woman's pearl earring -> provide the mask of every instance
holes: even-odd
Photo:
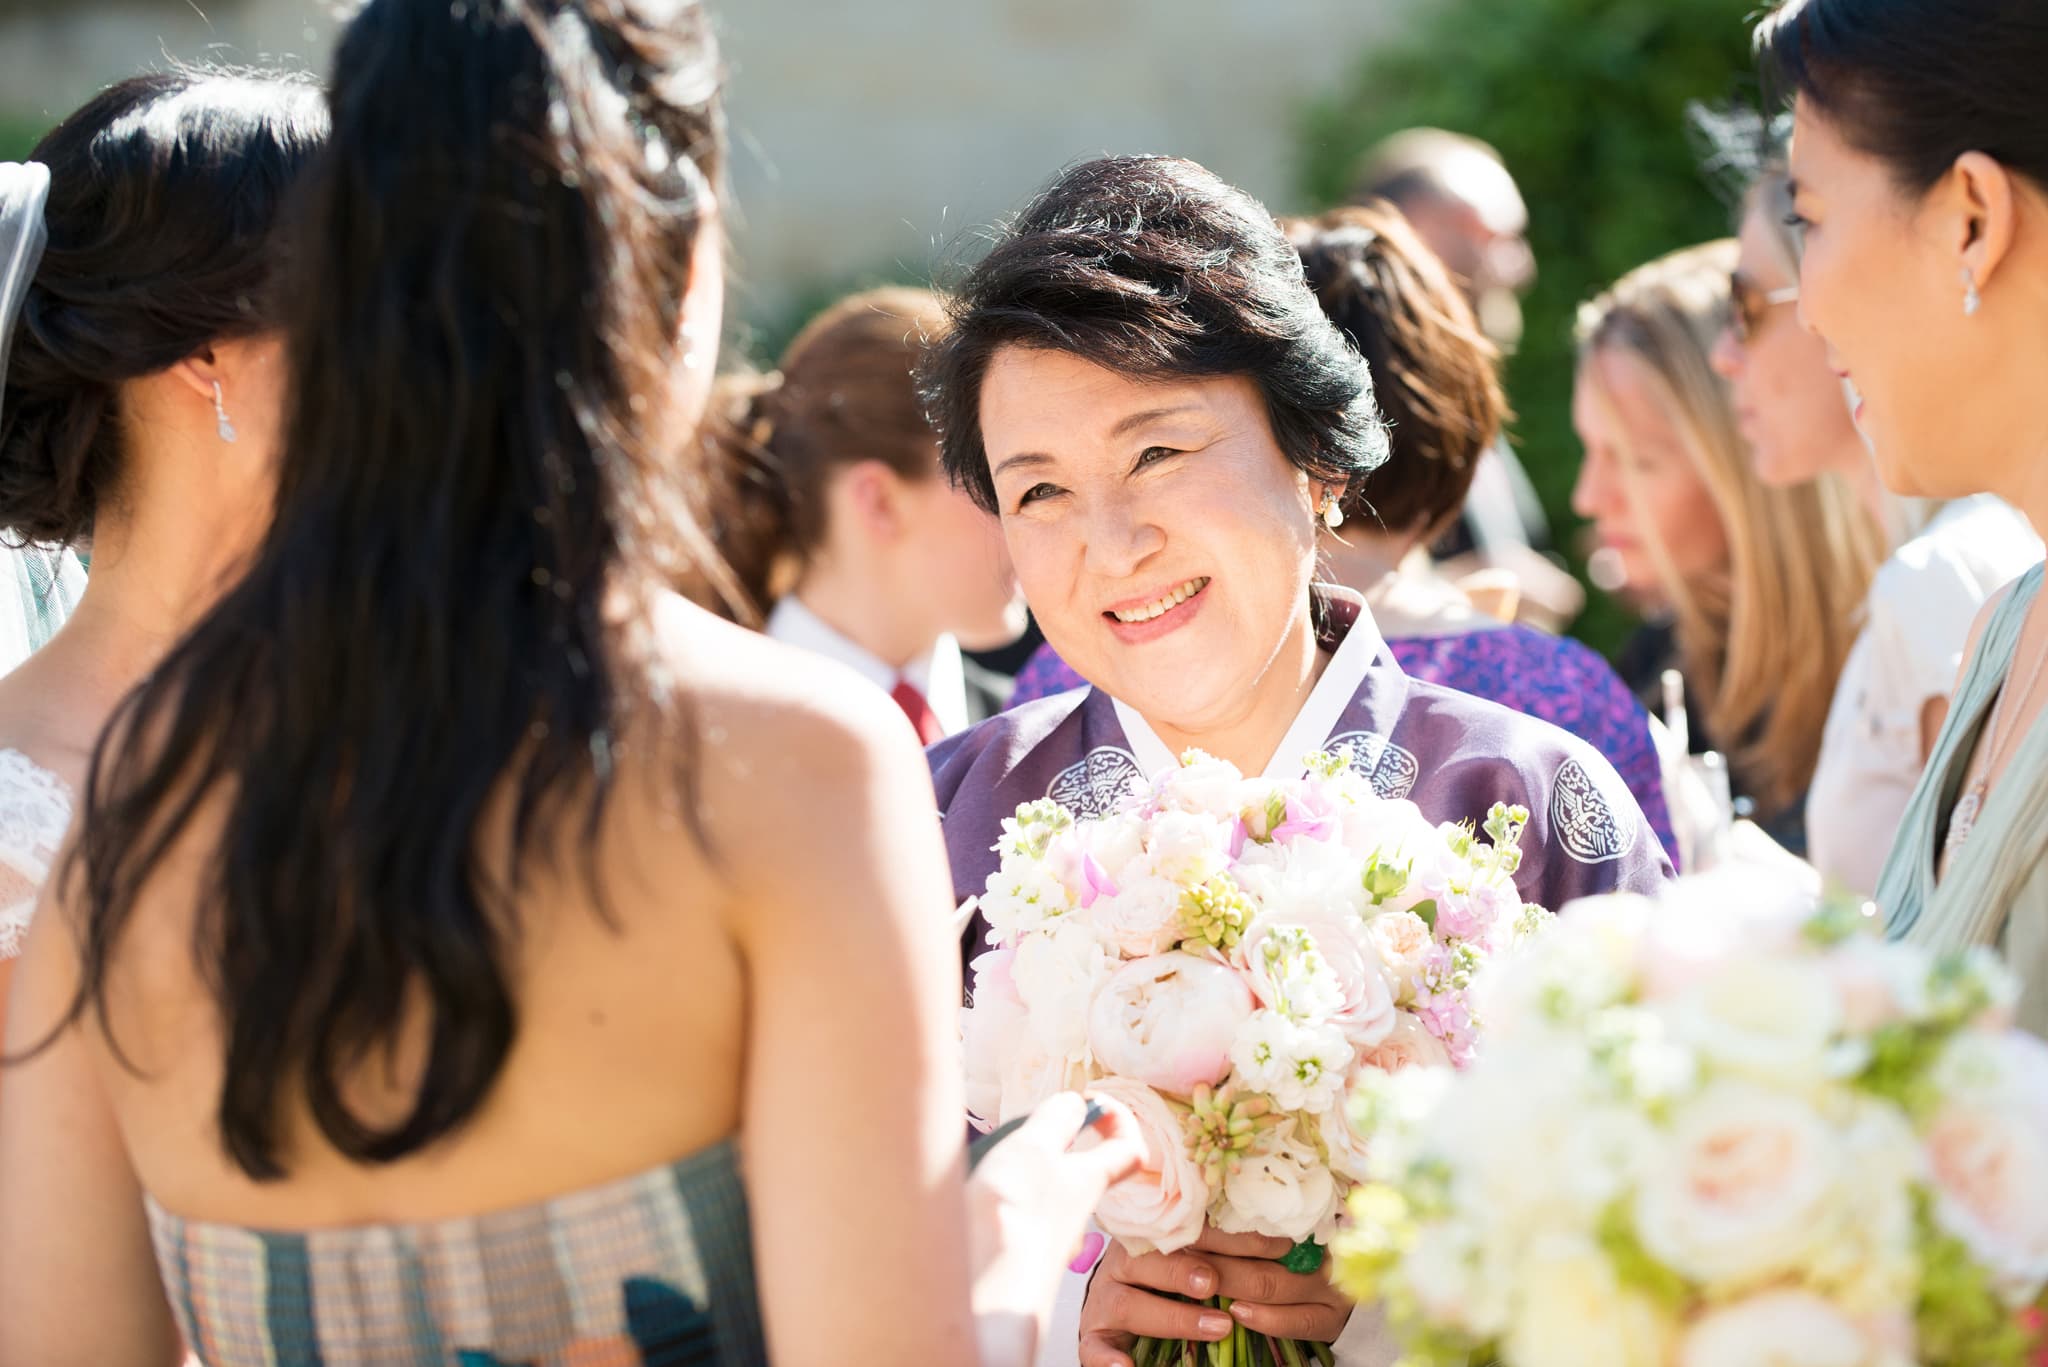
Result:
[[[1345,519],[1340,500],[1332,493],[1326,493],[1320,511],[1321,520],[1328,529],[1334,530],[1340,527]]]
[[[1962,281],[1966,289],[1963,308],[1966,316],[1975,316],[1981,307],[1982,299],[1972,269],[1966,266],[1962,270]]]

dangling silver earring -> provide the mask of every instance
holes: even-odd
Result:
[[[1962,281],[1966,288],[1963,309],[1966,316],[1975,316],[1980,310],[1982,299],[1973,271],[1966,266],[1961,270]]]
[[[233,444],[237,438],[237,433],[225,410],[222,388],[220,382],[216,380],[212,384],[217,423],[217,435],[223,443]]]
[[[1344,520],[1344,514],[1339,499],[1333,494],[1326,493],[1320,512],[1320,517],[1326,528],[1334,531],[1341,526]]]

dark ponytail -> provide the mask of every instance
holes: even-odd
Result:
[[[396,1161],[463,1126],[490,1093],[519,1029],[509,973],[520,933],[513,900],[532,861],[557,848],[571,815],[594,827],[609,787],[611,743],[635,702],[659,703],[657,686],[605,616],[608,603],[673,571],[679,490],[675,337],[698,234],[711,217],[722,142],[715,43],[694,0],[371,0],[350,24],[334,60],[332,145],[311,182],[289,343],[294,380],[275,522],[250,571],[126,705],[94,760],[83,843],[86,919],[80,994],[105,1024],[108,968],[147,883],[204,805],[211,856],[198,889],[195,948],[223,1019],[226,1055],[218,1118],[227,1154],[253,1178],[281,1176],[286,1099],[302,1101],[328,1143],[357,1162]],[[345,1081],[421,1021],[427,1056],[408,1112],[386,1125],[352,1107]],[[486,814],[504,812],[509,846],[487,841]]]
[[[2036,0],[1788,0],[1758,26],[1757,44],[1768,84],[1782,98],[1801,95],[1840,129],[1850,144],[1887,162],[1900,186],[1915,197],[1925,192],[1967,151],[1981,152],[2048,189],[2048,102],[2041,94],[2043,72],[2048,70],[2048,7]]]
[[[69,543],[89,536],[95,512],[120,486],[123,453],[115,400],[121,383],[164,370],[217,342],[278,327],[282,310],[280,237],[286,196],[327,134],[326,104],[310,79],[191,70],[137,76],[105,90],[45,135],[31,155],[50,171],[46,247],[22,303],[0,398],[0,525],[31,541]]]
[[[857,462],[878,459],[906,481],[924,481],[941,475],[936,435],[927,420],[913,374],[928,347],[942,338],[948,325],[943,299],[929,290],[889,286],[849,296],[814,318],[789,345],[776,372],[765,375],[741,374],[721,380],[704,435],[708,521],[717,548],[742,592],[730,615],[754,626],[793,585],[802,565],[827,537],[828,487],[834,472]]]

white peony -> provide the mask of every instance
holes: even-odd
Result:
[[[1923,1135],[1936,1196],[1936,1216],[1942,1227],[1963,1241],[2015,1305],[2035,1299],[2048,1282],[2048,1044],[2027,1034],[1972,1031],[1954,1037],[1935,1067],[1934,1080],[1944,1100]]]
[[[1228,762],[1192,749],[1184,754],[1180,766],[1161,776],[1155,788],[1155,801],[1162,810],[1233,818],[1245,802],[1248,786],[1241,772]]]
[[[1818,1245],[1837,1181],[1849,1177],[1834,1131],[1810,1104],[1798,1097],[1739,1080],[1713,1082],[1675,1110],[1660,1156],[1643,1172],[1635,1209],[1638,1233],[1648,1252],[1686,1277],[1711,1285],[1744,1285],[1801,1268]]]
[[[1097,1063],[1110,1073],[1141,1081],[1175,1097],[1186,1098],[1198,1084],[1221,1082],[1230,1069],[1230,1045],[1255,1006],[1241,975],[1226,965],[1185,953],[1174,952],[1128,962],[1107,979],[1080,1020]]]
[[[1534,1238],[1524,1253],[1515,1282],[1519,1292],[1513,1320],[1504,1338],[1505,1357],[1517,1367],[1665,1367],[1675,1330],[1667,1316],[1647,1297],[1623,1287],[1609,1258],[1589,1239],[1575,1234],[1549,1233]]]
[[[1086,1080],[1084,1067],[1076,1061],[1055,1056],[1047,1051],[1031,1033],[1025,1031],[1004,1059],[1000,1079],[999,1124],[1028,1114],[1056,1094],[1074,1088]]]
[[[1226,1178],[1214,1221],[1221,1230],[1233,1233],[1257,1233],[1296,1241],[1331,1234],[1340,1204],[1340,1194],[1331,1171],[1311,1146],[1297,1142],[1289,1127],[1246,1158]]]
[[[1331,1108],[1342,1093],[1355,1053],[1335,1026],[1297,1023],[1273,1010],[1259,1010],[1240,1025],[1228,1054],[1239,1084],[1269,1096],[1278,1110],[1319,1113]]]
[[[1136,1118],[1148,1155],[1141,1169],[1108,1189],[1097,1207],[1097,1218],[1104,1230],[1121,1240],[1132,1252],[1174,1251],[1193,1242],[1202,1232],[1211,1198],[1202,1171],[1189,1155],[1181,1120],[1170,1104],[1152,1089],[1129,1078],[1110,1077],[1091,1084],[1089,1091],[1123,1103]]]
[[[1807,1291],[1784,1289],[1766,1292],[1710,1310],[1688,1329],[1677,1353],[1676,1367],[1887,1367],[1898,1360],[1869,1338],[1861,1325],[1836,1305]]]
[[[1087,922],[1064,918],[1040,933],[1020,940],[1010,969],[1019,998],[1027,1010],[1031,1032],[1048,1054],[1059,1060],[1078,1060],[1088,1048],[1089,1008],[1099,988],[1108,980],[1116,965],[1112,955]]]

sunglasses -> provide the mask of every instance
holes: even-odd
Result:
[[[1730,277],[1731,308],[1731,326],[1737,340],[1747,345],[1759,331],[1769,309],[1798,301],[1800,294],[1796,284],[1771,291],[1763,291],[1738,274]]]

